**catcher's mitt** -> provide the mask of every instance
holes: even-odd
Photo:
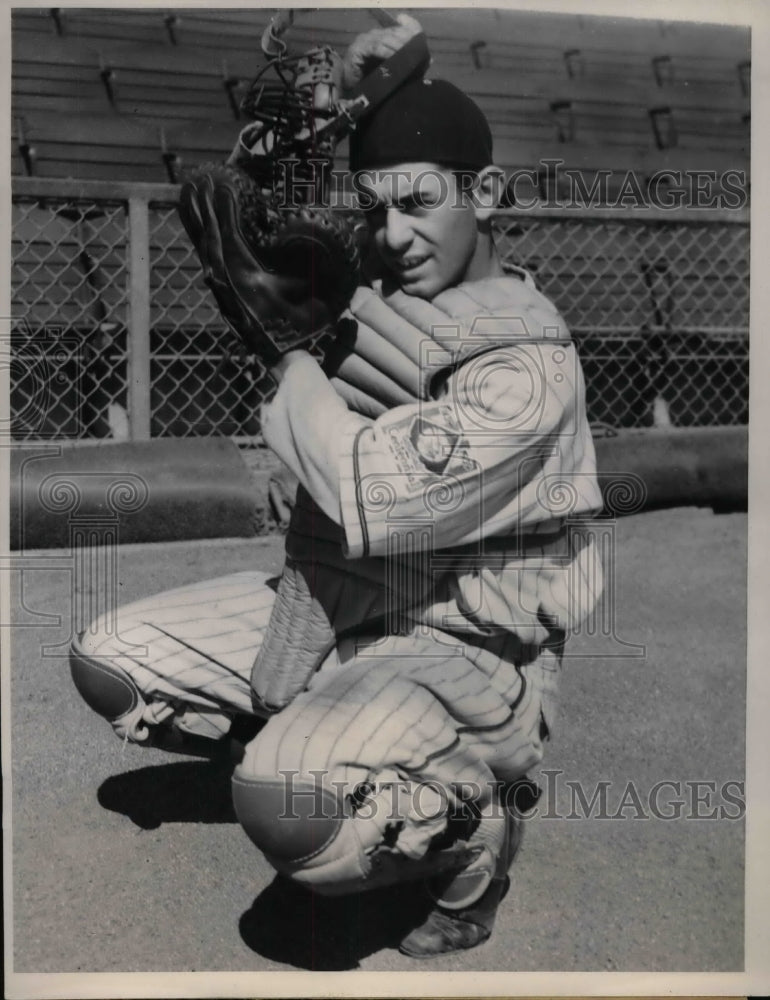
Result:
[[[373,73],[358,83],[345,100],[341,96],[345,68],[339,55],[327,46],[314,48],[299,57],[289,56],[280,35],[288,22],[279,12],[277,25],[271,25],[262,44],[268,62],[252,83],[241,105],[241,112],[252,121],[242,131],[227,165],[199,168],[182,187],[179,214],[202,262],[205,280],[215,296],[223,316],[250,351],[268,365],[275,365],[286,351],[306,345],[311,337],[333,323],[344,309],[359,282],[359,227],[328,207],[330,173],[336,145],[361,115],[367,113],[404,81],[424,71],[430,60],[424,35],[413,33],[417,23],[398,29],[397,41],[406,42]]]
[[[275,365],[283,354],[306,343],[311,336],[333,322],[347,304],[358,283],[358,248],[350,225],[332,210],[307,206],[282,207],[273,193],[266,193],[238,167],[224,165],[208,167],[195,173],[182,187],[179,210],[182,222],[201,260],[205,281],[214,294],[223,317],[250,350],[268,365]]]

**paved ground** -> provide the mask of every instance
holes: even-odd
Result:
[[[418,970],[736,970],[742,967],[743,899],[743,822],[691,816],[740,811],[720,793],[737,794],[726,782],[742,780],[744,747],[746,516],[679,509],[630,517],[617,526],[615,638],[576,637],[564,675],[562,719],[540,775],[550,799],[529,826],[493,941],[471,953],[417,965]],[[394,950],[400,930],[422,901],[411,891],[373,894],[332,903],[299,894],[285,895],[233,818],[227,769],[120,744],[75,695],[64,657],[41,657],[41,647],[66,641],[71,617],[70,568],[25,571],[19,601],[13,660],[14,960],[16,972],[329,969],[412,970],[417,966]],[[276,538],[125,547],[120,553],[120,593],[124,601],[194,580],[256,565],[273,571],[280,567],[282,540]],[[572,820],[569,782],[579,782],[588,799],[600,787],[607,791],[603,817]],[[684,800],[681,818],[665,820],[652,815],[651,791],[661,780],[681,783],[661,789],[658,812],[677,812],[673,799]],[[62,626],[40,624],[42,614],[62,615]],[[700,804],[684,782],[715,782],[700,787]]]

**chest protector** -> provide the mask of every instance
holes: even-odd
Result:
[[[552,304],[536,288],[528,272],[513,268],[514,275],[483,280],[448,289],[429,302],[396,290],[384,295],[380,289],[359,288],[340,324],[340,334],[323,366],[335,389],[351,409],[373,419],[397,405],[433,398],[451,373],[476,356],[492,350],[535,342],[570,342],[566,324]]]

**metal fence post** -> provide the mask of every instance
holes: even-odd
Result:
[[[128,393],[130,434],[131,440],[149,440],[151,425],[150,402],[150,253],[148,201],[141,197],[129,197],[129,334],[127,347],[128,355]]]

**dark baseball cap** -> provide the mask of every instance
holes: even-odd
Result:
[[[408,162],[428,162],[454,169],[479,170],[493,162],[493,145],[491,131],[485,116],[473,100],[448,81],[440,80],[418,79],[405,84],[369,115],[361,118],[350,138],[350,169],[354,171],[385,167]]]

